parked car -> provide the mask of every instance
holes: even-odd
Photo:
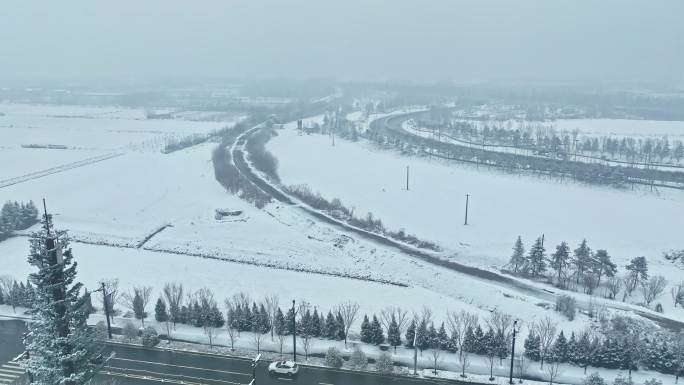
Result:
[[[271,373],[293,375],[297,373],[299,369],[299,367],[295,362],[291,361],[277,361],[271,363],[268,367],[268,371]]]

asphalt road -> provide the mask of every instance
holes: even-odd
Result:
[[[114,356],[101,371],[98,377],[104,380],[115,380],[118,385],[147,385],[155,383],[195,385],[234,385],[249,384],[252,379],[251,360],[243,358],[200,353],[176,351],[113,343],[106,345],[106,352],[113,352]],[[333,385],[418,385],[455,383],[443,381],[394,376],[382,376],[372,373],[363,373],[346,371],[329,368],[302,366],[298,374],[291,377],[283,375],[270,375],[266,369],[270,362],[261,361],[256,369],[256,385],[286,385],[290,384]],[[21,340],[22,334],[27,330],[23,321],[4,321],[0,322],[0,369],[11,359],[15,357],[24,350]],[[7,366],[8,370],[19,372],[19,368]],[[1,375],[0,384],[5,383]]]
[[[109,347],[117,354],[103,371],[103,374],[118,379],[119,384],[167,383],[188,384],[228,385],[249,384],[252,378],[251,360],[240,358],[199,353],[194,353],[153,349],[116,344]],[[352,372],[328,368],[301,366],[298,374],[292,376],[268,374],[267,367],[270,362],[261,361],[256,369],[256,384],[265,385],[309,384],[314,385],[412,385],[450,383],[454,382],[439,381],[395,376],[382,376],[371,373]]]

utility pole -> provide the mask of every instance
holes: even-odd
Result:
[[[407,164],[406,169],[406,190],[409,191],[409,167]]]
[[[416,326],[415,330],[413,343],[414,355],[414,375],[417,375],[417,353],[418,347],[416,346],[418,333],[420,329],[418,327],[416,322]]]
[[[517,330],[516,331],[517,324],[517,320],[515,320],[513,326],[512,344],[511,351],[510,373],[509,384],[513,385],[513,371],[514,367],[515,347],[515,342]]]
[[[112,333],[110,319],[109,312],[109,308],[106,289],[105,285],[105,281],[101,282],[101,288],[103,296],[103,304],[105,313],[106,321],[107,321],[108,335],[109,339],[112,339]]]
[[[292,300],[292,307],[293,319],[292,323],[293,337],[293,361],[296,362],[297,353],[296,352],[296,319],[295,304],[295,300]]]
[[[543,248],[545,239],[545,234],[543,232],[541,239],[541,245]]]
[[[468,225],[468,212],[469,198],[469,194],[466,194],[466,198],[465,213],[465,218],[464,225]]]

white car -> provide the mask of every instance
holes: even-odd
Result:
[[[268,367],[268,371],[271,373],[293,375],[297,373],[299,369],[299,367],[295,362],[291,361],[277,361],[271,363]]]

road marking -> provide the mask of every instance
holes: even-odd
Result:
[[[333,385],[335,384],[321,382],[318,384],[323,385]]]
[[[129,371],[134,372],[148,373],[154,375],[160,376],[161,379],[166,379],[162,376],[174,377],[179,378],[180,383],[184,382],[182,379],[186,379],[206,381],[213,382],[224,383],[234,385],[243,385],[243,384],[225,380],[207,378],[191,376],[186,375],[182,375],[163,373],[139,369],[134,369],[122,368],[107,366],[104,368],[117,370],[125,372]]]
[[[208,369],[188,366],[168,364],[164,363],[155,362],[130,359],[116,357],[111,359],[111,361],[117,361],[115,360],[133,362],[155,365],[163,366],[176,367],[186,369],[191,369],[195,370],[215,372],[229,374],[246,376],[250,376],[252,374],[213,369]]]
[[[8,366],[21,367],[21,365],[19,363],[10,361],[3,365],[4,366]]]
[[[0,367],[0,373],[5,373],[16,374],[20,375],[24,373],[24,371],[23,370],[4,368],[5,367]]]
[[[10,378],[13,379],[19,377],[19,375],[17,374],[8,374],[0,373],[0,377]]]
[[[101,371],[98,373],[110,376],[129,378],[134,378],[139,379],[156,382],[169,383],[189,385],[202,385],[202,384],[183,381],[173,380],[174,379],[157,378],[146,376],[132,375],[121,373],[112,372],[106,371]]]
[[[276,377],[276,379],[284,381],[291,381],[294,379],[288,378]]]
[[[207,357],[211,357],[219,359],[230,360],[246,361],[251,362],[252,360],[248,358],[212,353],[186,351],[177,349],[163,348],[148,348],[137,345],[133,345],[125,343],[112,341],[107,341],[106,344],[114,346],[122,346],[126,348],[142,350],[150,350],[169,353],[183,355],[193,355]]]
[[[14,383],[15,379],[6,379],[0,378],[0,384],[10,384]]]

